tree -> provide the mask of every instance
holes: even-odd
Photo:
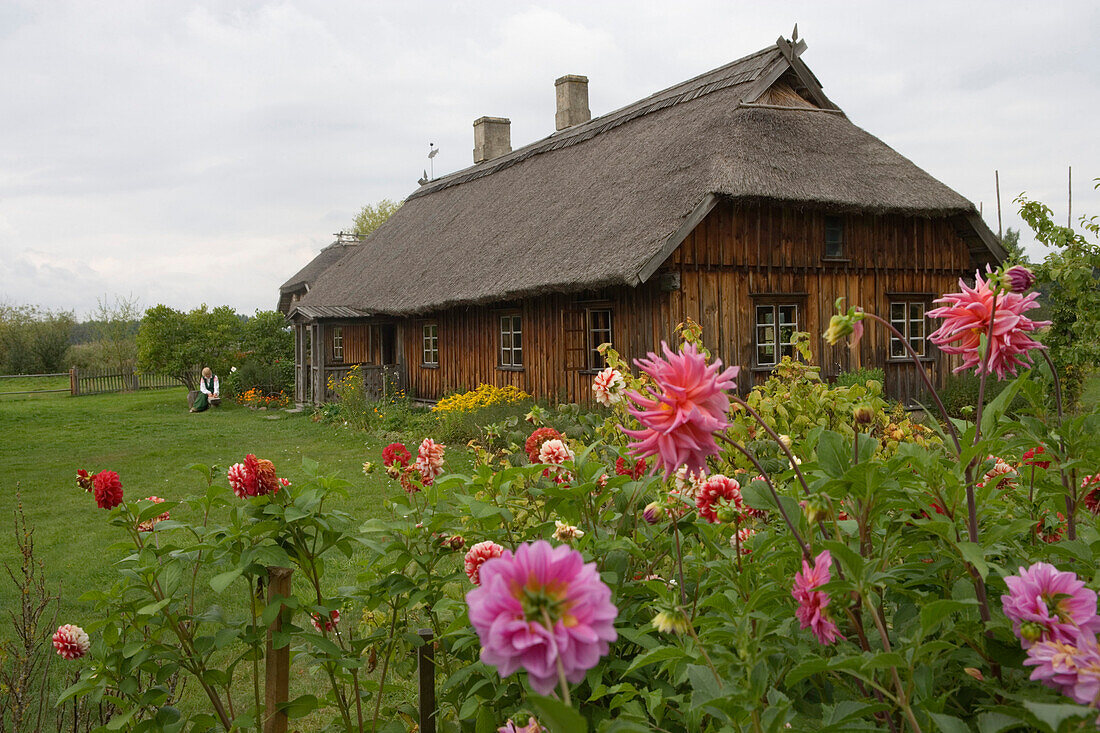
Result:
[[[1080,218],[1081,229],[1096,242],[1068,227],[1056,226],[1051,208],[1022,194],[1014,200],[1020,206],[1019,213],[1035,234],[1037,240],[1053,250],[1035,270],[1052,323],[1043,341],[1049,349],[1049,355],[1061,374],[1067,403],[1072,405],[1079,398],[1086,378],[1100,361],[1100,221],[1097,216]]]
[[[353,233],[361,237],[365,237],[375,230],[400,208],[401,203],[383,198],[375,204],[366,204],[354,218]]]
[[[0,368],[7,374],[53,373],[67,369],[66,359],[75,322],[72,312],[44,310],[36,306],[0,304]]]
[[[1020,234],[1020,230],[1009,227],[1006,230],[1001,243],[1007,253],[1007,261],[1016,264],[1029,264],[1028,258],[1019,242]]]
[[[109,303],[106,296],[97,300],[98,304],[88,324],[91,340],[86,349],[90,359],[100,366],[111,369],[124,369],[134,367],[137,355],[136,334],[142,314],[138,299],[132,296],[126,297],[116,295],[113,304]]]
[[[137,335],[138,366],[141,370],[170,376],[192,390],[197,388],[200,370],[207,365],[217,373],[227,371],[240,353],[243,327],[239,317],[230,306],[221,306],[211,310],[204,304],[186,314],[164,305],[157,305],[146,311]]]

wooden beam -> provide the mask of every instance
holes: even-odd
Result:
[[[708,193],[688,215],[679,228],[668,237],[659,252],[646,262],[635,277],[632,285],[636,287],[647,281],[660,267],[698,225],[715,207],[719,201],[719,197],[713,193]]]

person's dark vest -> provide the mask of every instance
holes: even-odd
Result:
[[[207,391],[212,395],[214,391],[214,378],[212,377],[208,379],[203,378],[203,382],[205,386]]]

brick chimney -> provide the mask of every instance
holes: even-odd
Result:
[[[558,131],[589,121],[591,117],[588,99],[588,77],[579,75],[567,75],[559,78],[555,81],[556,93],[556,111],[555,122]]]
[[[491,160],[511,152],[510,137],[510,119],[484,116],[474,121],[474,141],[473,158],[475,164]]]

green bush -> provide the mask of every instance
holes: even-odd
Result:
[[[859,369],[842,372],[836,377],[835,386],[840,387],[865,386],[868,381],[875,381],[881,384],[885,384],[885,374],[883,369],[879,368],[871,369]]]
[[[292,394],[294,386],[294,362],[284,359],[269,361],[255,354],[249,354],[244,357],[239,366],[226,375],[219,375],[223,386],[223,392],[230,397],[242,394],[253,388],[259,389],[265,394],[276,394],[281,391]]]
[[[963,419],[973,419],[980,386],[980,378],[969,372],[960,374],[952,374],[947,377],[944,387],[941,391],[941,397],[948,412],[952,417]],[[987,378],[985,399],[987,403],[998,395],[1010,382]],[[1023,405],[1022,398],[1017,397],[1009,408],[1017,409]]]

